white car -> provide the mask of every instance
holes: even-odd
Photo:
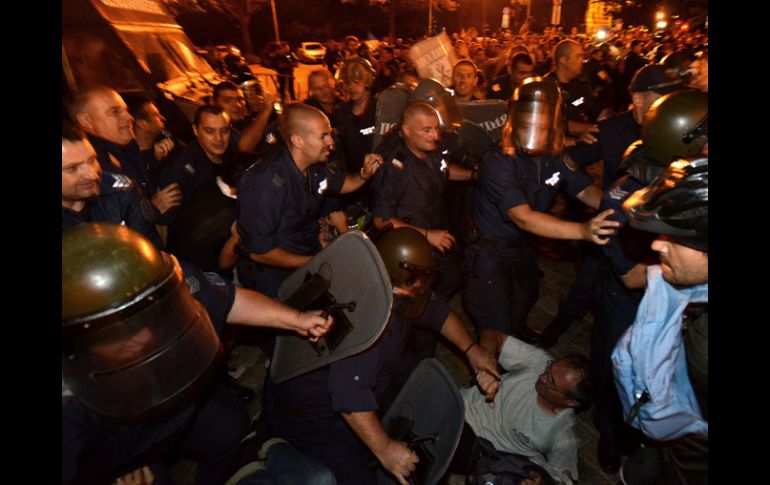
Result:
[[[321,44],[317,42],[302,42],[297,51],[297,56],[300,62],[311,63],[322,63],[327,49]]]

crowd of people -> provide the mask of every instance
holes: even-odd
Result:
[[[86,87],[68,97],[62,127],[62,357],[63,483],[173,483],[165,463],[182,452],[199,462],[195,483],[376,483],[372,458],[403,485],[419,464],[414,450],[388,434],[377,416],[422,359],[435,355],[439,335],[455,347],[471,367],[475,385],[463,390],[465,426],[450,470],[471,475],[480,439],[536,465],[520,483],[571,483],[579,478],[575,411],[593,406],[599,461],[606,473],[617,473],[625,453],[624,483],[707,483],[708,436],[693,432],[667,442],[649,441],[632,422],[618,396],[612,350],[649,301],[643,299],[646,286],[708,287],[708,66],[707,35],[695,30],[657,39],[642,29],[627,29],[601,44],[586,36],[550,28],[541,34],[500,32],[480,38],[473,29],[451,35],[457,56],[450,86],[419,78],[408,57],[409,42],[382,43],[373,53],[352,34],[340,45],[328,40],[325,63],[308,75],[309,98],[294,103],[292,54],[281,44],[272,52],[287,81],[278,92],[283,104],[264,92],[247,103],[242,62],[231,59],[220,67],[233,75],[213,88],[210,103],[198,108],[192,121],[193,139],[181,140],[166,130],[165,121],[152,98],[122,95],[107,86]],[[261,415],[250,421],[243,404],[255,395],[231,380],[221,366],[238,338],[232,326],[258,327],[262,348],[271,357],[277,332],[289,331],[315,342],[335,325],[322,311],[297,311],[276,300],[281,283],[344,233],[366,229],[372,236],[393,285],[394,306],[383,336],[370,349],[281,383],[265,377]],[[526,320],[541,291],[536,242],[543,239],[583,241],[582,261],[574,286],[543,333],[529,328]],[[456,101],[504,100],[508,107],[502,134],[474,155],[457,132]],[[707,422],[707,308],[687,320],[683,340],[699,413]],[[597,309],[589,357],[573,354],[554,359],[547,351],[594,302]],[[375,146],[375,128],[383,92],[395,86],[406,94],[400,121]],[[470,333],[448,305],[459,294],[474,329]],[[579,203],[562,215],[550,211],[560,193]],[[600,162],[602,179],[598,185],[584,169]],[[202,320],[209,333],[191,331]]]

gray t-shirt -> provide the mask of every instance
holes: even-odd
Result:
[[[578,442],[574,429],[576,422],[573,409],[564,409],[554,416],[538,406],[535,384],[551,356],[543,350],[508,336],[503,346],[499,359],[500,365],[508,371],[502,378],[501,387],[493,403],[488,403],[477,388],[468,388],[461,391],[465,407],[465,419],[476,435],[489,440],[497,450],[527,456],[534,462],[542,465],[547,461],[546,469],[562,475],[563,470],[569,470],[572,479],[578,479],[577,460]],[[553,475],[563,481],[570,482],[566,477]]]

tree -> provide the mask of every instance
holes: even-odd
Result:
[[[427,12],[428,8],[428,1],[432,1],[434,11],[456,11],[460,4],[454,0],[369,0],[370,5],[375,6],[379,6],[384,12],[388,14],[388,36],[391,43],[395,42],[396,34],[396,14],[409,11],[420,12]],[[340,0],[344,3],[355,3],[355,0]]]
[[[269,0],[163,0],[172,10],[176,12],[181,9],[195,11],[213,11],[223,13],[235,21],[238,25],[240,29],[244,52],[250,54],[254,53],[250,32],[250,27],[252,18],[255,13],[265,8],[269,5]]]

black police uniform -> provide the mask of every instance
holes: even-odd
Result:
[[[87,200],[82,210],[78,212],[62,207],[62,229],[82,223],[95,222],[108,222],[125,225],[139,232],[149,239],[158,249],[162,249],[163,245],[153,223],[154,213],[152,204],[135,189],[133,180],[124,174],[114,173],[103,173],[100,183],[100,195]]]
[[[326,164],[315,164],[308,168],[306,176],[299,170],[288,150],[284,148],[273,158],[250,167],[242,177],[238,186],[238,230],[243,248],[248,253],[264,254],[277,247],[299,254],[310,255],[320,250],[318,218],[324,215],[321,208],[326,193],[340,193],[346,174],[341,171],[334,171]],[[240,256],[237,265],[239,279],[243,285],[276,298],[278,286],[293,270],[254,263]]]
[[[598,123],[599,131],[594,135],[598,141],[592,144],[580,142],[573,146],[565,148],[565,151],[582,169],[603,159],[603,176],[602,189],[606,191],[618,177],[618,170],[625,151],[631,143],[640,138],[641,134],[641,127],[636,121],[632,111],[628,111],[613,116]]]
[[[411,325],[421,325],[436,332],[441,329],[449,314],[448,304],[440,298],[432,297],[420,319],[412,322],[406,320],[399,316],[397,307],[400,303],[397,298],[394,302],[395,309],[383,334],[372,347],[362,353],[334,363],[328,366],[280,384],[269,383],[266,387],[267,400],[264,411],[269,424],[283,438],[288,440],[300,451],[318,459],[330,467],[336,477],[338,485],[354,485],[376,483],[375,472],[367,467],[368,456],[365,445],[344,421],[340,413],[379,411],[388,387],[398,370],[406,336]]]
[[[373,151],[373,144],[375,129],[376,99],[372,97],[365,112],[360,116],[354,114],[352,102],[344,103],[341,108],[335,110],[333,116],[335,120],[335,130],[339,138],[339,144],[335,150],[338,154],[338,158],[343,161],[346,171],[350,173],[357,173],[363,165],[364,156]]]
[[[182,199],[180,205],[168,211],[165,215],[168,224],[173,224],[177,214],[189,201],[193,196],[198,188],[206,183],[215,181],[219,174],[224,178],[237,171],[238,157],[237,152],[232,152],[228,149],[223,156],[222,163],[216,164],[211,161],[197,140],[194,140],[158,177],[159,182],[164,186],[173,183],[178,183],[182,192]]]
[[[556,83],[562,91],[564,115],[567,120],[585,123],[593,123],[597,119],[603,108],[599,101],[592,92],[588,83],[579,77],[574,78],[566,83],[561,83],[553,70],[544,77]]]
[[[195,483],[206,484],[223,483],[233,472],[230,456],[249,429],[249,412],[221,385],[212,385],[213,389],[191,404],[162,421],[139,425],[116,424],[105,420],[82,404],[66,387],[63,381],[62,398],[62,483],[71,484],[111,483],[116,478],[146,465],[151,465],[157,483],[166,483],[171,479],[160,461],[176,450],[187,452],[199,460]],[[223,331],[226,317],[235,299],[235,287],[214,273],[203,273],[191,265],[180,262],[187,285],[194,297],[204,305],[218,334]]]
[[[574,197],[592,184],[592,179],[580,169],[567,167],[563,158],[540,157],[538,161],[522,156],[511,157],[503,153],[499,147],[493,147],[485,153],[479,168],[477,193],[474,215],[479,239],[466,250],[465,263],[470,274],[465,285],[464,300],[479,329],[492,328],[508,334],[526,332],[526,319],[539,294],[539,269],[532,245],[533,235],[519,228],[508,216],[509,209],[526,203],[533,211],[546,212],[552,205],[558,190],[564,188],[570,196]]]
[[[633,268],[636,263],[654,264],[656,258],[649,245],[656,236],[652,233],[640,231],[628,226],[628,220],[622,208],[622,204],[631,194],[644,186],[628,174],[617,181],[602,197],[600,210],[613,209],[614,213],[607,218],[622,223],[615,234],[607,244],[601,247],[605,260],[605,268],[599,281],[599,299],[598,312],[592,332],[591,356],[594,377],[598,385],[597,397],[593,412],[595,426],[605,439],[620,445],[622,439],[626,440],[632,435],[624,436],[629,429],[623,425],[622,409],[614,383],[613,366],[611,360],[611,354],[619,338],[634,321],[637,310],[645,289],[628,289],[619,278]]]
[[[151,197],[157,190],[157,185],[150,173],[150,168],[136,141],[132,140],[128,145],[120,145],[94,135],[89,134],[88,138],[95,150],[103,172],[120,173],[127,175],[135,181],[145,196]],[[120,163],[119,167],[114,164],[110,158],[110,154]]]
[[[447,185],[449,164],[448,151],[442,147],[428,154],[427,159],[421,160],[416,157],[401,139],[376,175],[373,185],[374,198],[373,215],[384,219],[397,218],[409,224],[423,228],[448,230],[449,226],[443,194]],[[443,254],[433,251],[440,263],[438,279],[434,288],[434,292],[449,300],[462,283],[458,249],[454,248]]]

